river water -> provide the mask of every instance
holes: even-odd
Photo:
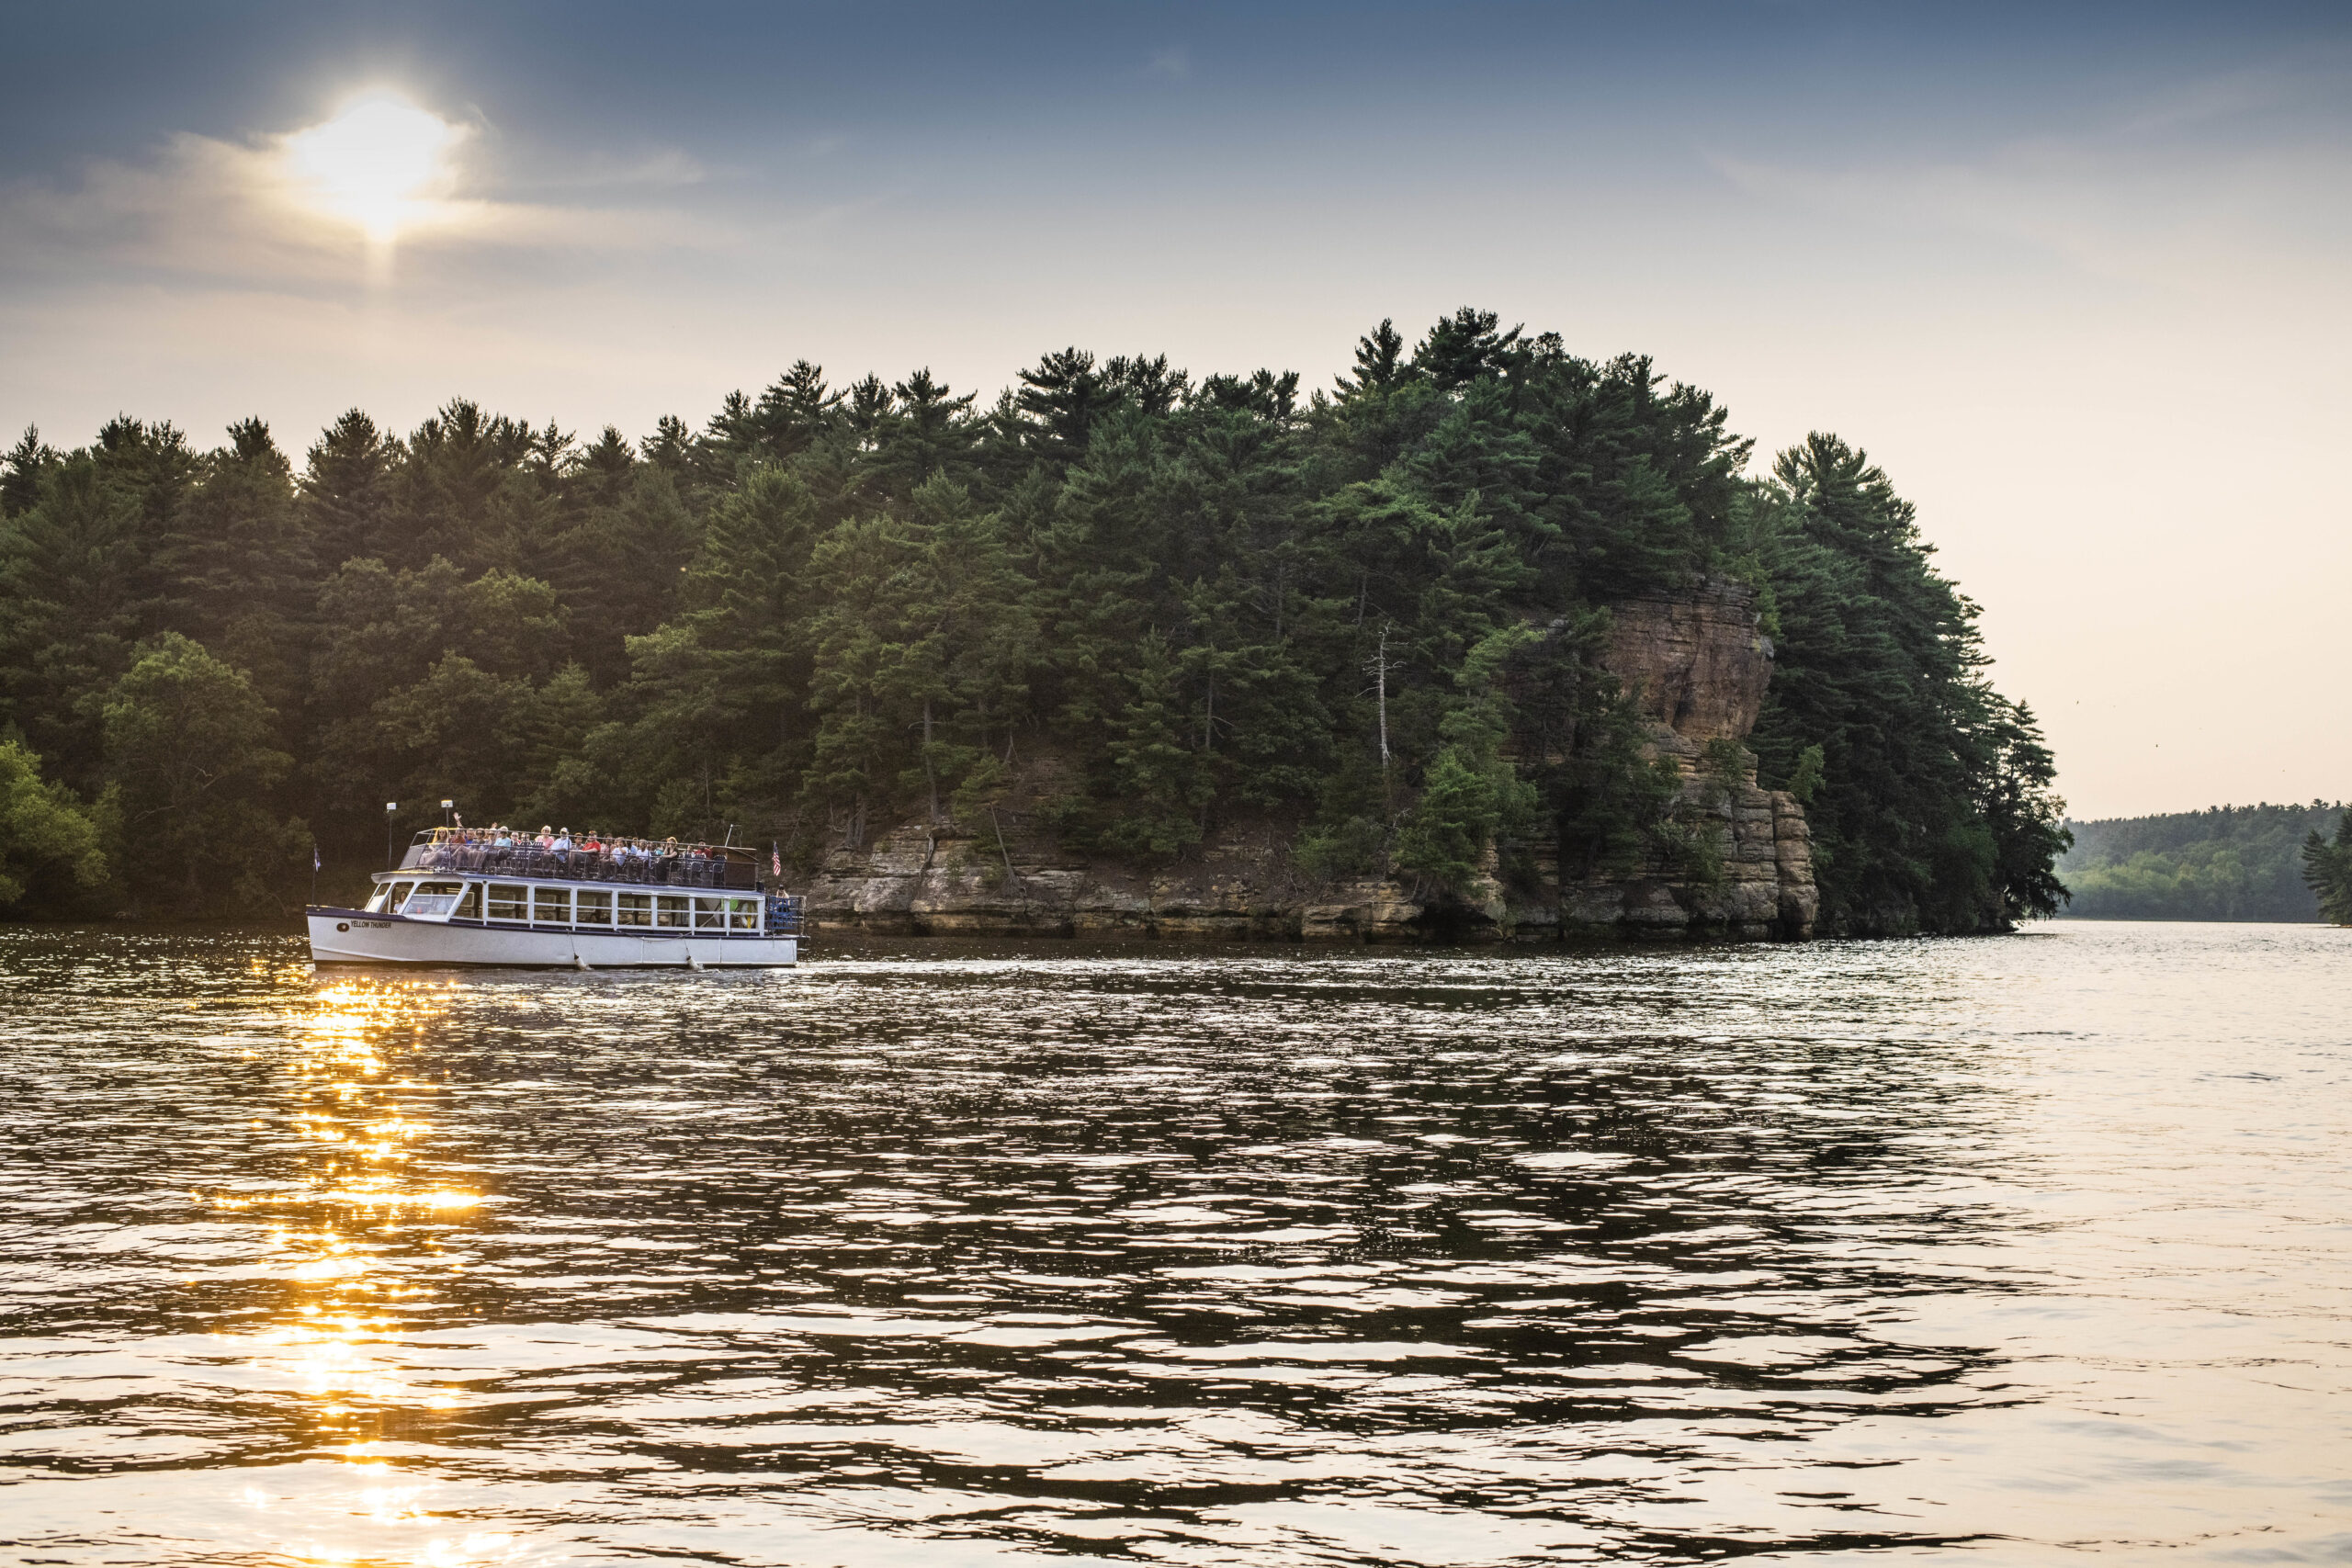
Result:
[[[1597,953],[838,943],[794,973],[314,975],[299,942],[274,934],[9,929],[0,953],[0,1558],[28,1563],[1458,1564],[1883,1555],[1996,1562],[2345,1562],[2352,1541],[2352,931],[2075,922],[1987,940]]]

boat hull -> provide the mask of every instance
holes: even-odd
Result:
[[[393,915],[314,907],[306,912],[312,959],[318,964],[526,967],[775,967],[797,964],[798,939],[789,935],[675,931],[622,932],[408,919]]]

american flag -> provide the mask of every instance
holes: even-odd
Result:
[[[772,875],[780,880],[782,875],[780,852],[776,845],[772,842]]]

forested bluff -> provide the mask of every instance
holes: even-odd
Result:
[[[173,425],[119,416],[86,447],[57,452],[28,429],[0,468],[0,908],[17,916],[279,916],[308,896],[314,843],[327,862],[320,893],[350,897],[383,855],[388,799],[403,835],[454,796],[468,819],[776,844],[793,877],[841,875],[891,834],[974,845],[973,875],[1025,885],[1012,843],[1147,878],[1245,852],[1299,888],[1378,885],[1446,931],[1448,913],[1503,910],[1540,875],[1657,886],[1702,910],[1758,801],[1802,801],[1822,933],[1975,932],[2057,909],[2063,809],[2033,716],[1991,688],[1972,603],[1935,570],[1911,506],[1859,448],[1817,433],[1755,473],[1714,400],[1632,355],[1599,362],[1466,309],[1409,344],[1384,321],[1332,389],[1303,395],[1295,373],[1192,377],[1159,357],[1049,354],[989,404],[919,372],[836,387],[804,361],[756,395],[731,394],[698,431],[671,416],[636,443],[611,426],[591,440],[454,400],[403,437],[350,411],[293,461],[257,419],[199,451]],[[1711,604],[1770,661],[1747,729],[1675,748],[1609,661],[1633,614],[1676,615]]]

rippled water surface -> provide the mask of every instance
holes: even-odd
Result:
[[[2005,940],[1588,953],[1148,947],[842,947],[776,975],[313,975],[299,943],[275,935],[9,931],[0,950],[0,1554],[17,1562],[1476,1563],[1892,1554],[1995,1561],[2346,1562],[2352,1535],[2352,931],[2070,923]]]

